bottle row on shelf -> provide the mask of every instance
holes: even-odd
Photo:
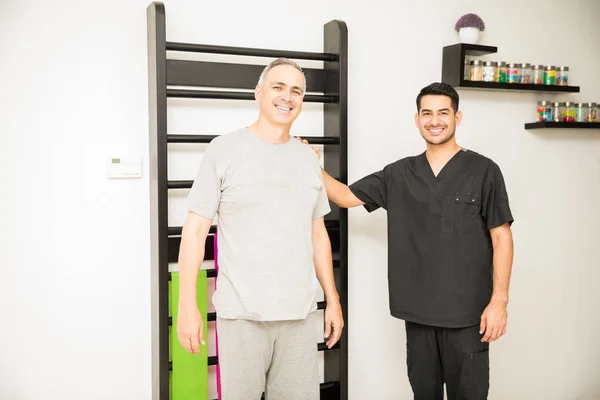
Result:
[[[543,121],[585,123],[598,122],[598,103],[592,102],[553,101],[542,100],[537,103],[537,121]]]
[[[545,66],[538,64],[533,65],[529,63],[509,63],[502,61],[485,61],[477,59],[465,59],[464,79],[472,81],[507,83],[517,83],[528,84],[569,86],[569,66],[556,67],[552,65]]]

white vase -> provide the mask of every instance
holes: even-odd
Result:
[[[464,43],[473,44],[477,43],[479,36],[480,32],[478,28],[470,27],[464,27],[459,29],[459,37],[461,42]]]

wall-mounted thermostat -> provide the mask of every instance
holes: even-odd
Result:
[[[141,178],[142,174],[142,157],[135,157],[129,156],[127,157],[112,157],[107,160],[107,177],[110,179],[130,179]]]

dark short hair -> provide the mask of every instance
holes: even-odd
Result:
[[[421,106],[421,97],[428,95],[441,95],[446,96],[450,98],[452,107],[455,114],[458,110],[459,102],[459,96],[457,92],[451,85],[445,83],[435,82],[427,86],[422,89],[418,95],[416,100],[417,106],[417,111],[420,112]]]

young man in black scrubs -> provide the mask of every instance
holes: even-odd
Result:
[[[340,206],[346,208],[363,205],[369,213],[381,208],[387,210],[390,308],[392,316],[406,321],[408,377],[416,400],[442,400],[445,383],[448,400],[478,400],[487,398],[489,387],[489,344],[506,333],[508,295],[513,256],[511,225],[513,220],[503,177],[499,167],[492,160],[458,145],[455,139],[455,129],[461,123],[462,112],[458,110],[459,96],[452,86],[441,83],[434,83],[422,89],[417,98],[416,124],[427,145],[427,150],[419,155],[403,158],[357,181],[349,187],[337,181],[323,171],[328,198]]]

